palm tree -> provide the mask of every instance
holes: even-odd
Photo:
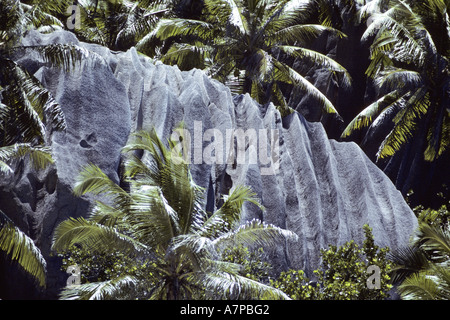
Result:
[[[413,206],[421,204],[437,208],[443,203],[436,195],[441,192],[448,195],[448,181],[450,174],[447,164],[450,158],[449,146],[450,142],[450,113],[449,104],[450,90],[449,47],[450,41],[448,8],[448,1],[438,0],[417,1],[375,0],[364,7],[361,13],[364,19],[371,13],[363,40],[371,42],[371,63],[367,71],[374,84],[378,95],[371,104],[352,120],[342,134],[342,138],[360,139],[361,146],[367,153],[393,181],[396,186],[404,195],[412,194],[409,198]]]
[[[450,75],[449,63],[450,55],[450,37],[449,2],[442,0],[412,1],[371,1],[362,12],[364,16],[373,10],[372,21],[362,39],[374,38],[371,48],[371,64],[366,73],[373,78],[379,89],[379,99],[367,107],[351,122],[341,136],[347,137],[354,131],[369,127],[373,130],[388,126],[390,130],[380,145],[376,157],[380,159],[391,157],[407,144],[414,140],[421,142],[419,150],[426,161],[435,161],[447,151],[450,144]],[[384,9],[384,13],[375,13]]]
[[[349,85],[350,77],[344,68],[335,61],[318,52],[308,49],[308,45],[325,31],[331,32],[342,37],[342,33],[328,26],[308,23],[315,1],[290,1],[254,0],[250,1],[236,0],[205,0],[202,20],[180,18],[162,19],[154,30],[137,43],[137,49],[149,55],[160,54],[163,62],[177,64],[182,70],[193,67],[206,68],[213,77],[227,84],[236,93],[248,93],[260,103],[272,102],[286,109],[287,105],[280,84],[289,84],[297,86],[313,96],[328,113],[337,113],[330,100],[297,71],[284,62],[281,58],[287,56],[299,59],[304,64],[311,64],[324,67],[344,85]],[[156,40],[165,42],[162,49],[156,50],[154,46]]]
[[[113,50],[126,50],[137,43],[144,35],[150,32],[160,17],[163,16],[169,12],[168,1],[158,0],[159,1],[139,0],[117,0],[113,1],[103,0],[81,0],[72,2],[78,10],[74,16],[75,22],[72,21],[67,28],[74,32],[80,40],[98,44],[105,46]],[[59,15],[66,14],[69,3],[63,11],[56,9],[55,14]]]
[[[189,167],[175,150],[175,144],[171,142],[168,149],[153,131],[136,133],[135,140],[124,147],[124,152],[129,153],[145,150],[143,158],[131,155],[125,163],[124,175],[129,184],[128,192],[113,182],[95,165],[87,166],[82,172],[73,190],[77,196],[89,193],[106,196],[108,202],[98,201],[89,219],[80,218],[63,221],[56,229],[53,248],[58,251],[66,250],[75,244],[102,252],[123,252],[133,257],[141,264],[147,264],[150,270],[144,279],[138,279],[129,273],[106,281],[66,288],[61,296],[66,299],[102,299],[120,296],[121,291],[140,283],[147,284],[148,297],[152,299],[190,299],[194,297],[213,298],[261,297],[286,298],[285,294],[271,287],[239,275],[239,265],[221,260],[221,253],[225,248],[238,244],[271,247],[287,238],[296,238],[293,233],[256,220],[240,224],[240,212],[245,201],[259,205],[249,188],[237,187],[225,198],[223,206],[212,214],[204,211],[203,190],[196,185],[190,175]]]
[[[432,226],[426,223],[421,223],[411,246],[397,251],[392,255],[392,259],[397,265],[393,271],[393,280],[400,284],[398,288],[402,298],[406,300],[450,300],[450,230],[448,225],[441,226],[437,225]]]

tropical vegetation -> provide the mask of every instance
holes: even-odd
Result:
[[[381,300],[391,297],[389,292],[392,288],[391,279],[391,272],[393,264],[388,258],[389,248],[380,248],[375,244],[371,228],[367,224],[363,228],[365,236],[362,249],[352,240],[347,242],[341,246],[330,245],[327,249],[321,249],[321,267],[314,271],[314,280],[308,278],[303,270],[289,270],[281,273],[277,279],[271,281],[272,285],[286,293],[293,299],[298,300]],[[379,283],[376,291],[371,286],[371,279],[372,269],[375,265],[379,270]]]
[[[14,61],[13,56],[25,51],[32,51],[39,55],[42,60],[50,65],[69,71],[83,55],[83,51],[77,47],[66,45],[32,46],[25,46],[19,42],[23,34],[30,26],[38,26],[47,21],[48,16],[29,6],[13,0],[0,1],[0,88],[1,92],[0,113],[0,176],[4,179],[14,175],[17,163],[25,158],[29,158],[36,169],[44,168],[53,162],[51,151],[47,145],[53,131],[66,129],[64,115],[58,104],[47,89],[19,63]],[[0,210],[0,251],[7,258],[2,263],[18,262],[19,266],[36,278],[40,286],[45,286],[45,261],[39,249],[35,246],[33,241],[12,222],[4,213]]]
[[[414,208],[419,220],[419,227],[415,234],[409,247],[399,249],[392,253],[391,259],[395,264],[392,273],[393,282],[399,285],[398,290],[404,300],[448,300],[450,296],[450,225],[449,221],[450,213],[448,209],[450,203],[436,210],[430,208],[426,209],[422,207]]]
[[[315,97],[326,112],[333,113],[337,112],[330,100],[296,70],[283,61],[288,57],[296,58],[303,64],[311,64],[325,68],[344,86],[349,86],[351,81],[347,71],[330,57],[308,48],[311,43],[325,32],[331,32],[341,37],[345,37],[340,31],[322,24],[314,24],[309,22],[315,1],[247,1],[205,0],[201,19],[174,18],[161,20],[154,31],[137,43],[137,48],[146,53],[158,53],[153,47],[154,39],[171,42],[168,48],[160,53],[163,62],[174,63],[182,68],[193,67],[206,68],[211,76],[229,85],[235,93],[248,93],[259,103],[273,102],[280,107],[287,108],[280,83],[295,85]],[[192,61],[197,61],[198,65],[192,65]],[[193,57],[193,53],[199,57]]]
[[[124,272],[113,274],[111,279],[69,287],[61,294],[63,299],[99,299],[119,297],[122,289],[146,283],[145,297],[151,299],[192,299],[198,297],[201,291],[204,298],[223,298],[234,299],[247,297],[286,298],[285,293],[239,274],[240,265],[220,259],[224,249],[238,245],[272,248],[284,241],[297,237],[291,232],[256,220],[241,222],[240,210],[246,201],[259,206],[254,194],[249,188],[237,186],[225,199],[222,207],[213,213],[206,212],[202,189],[195,184],[190,175],[189,165],[182,160],[173,143],[167,148],[154,131],[137,133],[134,140],[124,147],[124,153],[143,149],[148,157],[140,158],[132,154],[125,164],[124,180],[129,183],[129,193],[114,183],[96,166],[89,166],[82,172],[74,189],[75,194],[81,195],[89,192],[98,195],[106,195],[107,199],[99,201],[88,219],[82,218],[73,218],[63,222],[56,228],[53,248],[59,252],[76,245],[105,254],[118,252],[133,257],[135,265],[146,265],[146,272],[140,272],[141,277]]]
[[[140,53],[185,70],[198,68],[225,84],[236,94],[248,94],[261,104],[274,103],[284,116],[296,111],[289,105],[295,99],[290,90],[294,87],[315,100],[307,108],[318,108],[325,114],[335,114],[342,124],[341,111],[351,116],[339,132],[342,140],[356,141],[391,178],[405,196],[412,195],[422,202],[428,193],[416,185],[439,181],[430,192],[440,194],[416,210],[419,227],[409,247],[388,253],[375,245],[369,227],[364,228],[366,240],[361,248],[352,240],[340,247],[332,246],[322,251],[322,268],[314,273],[314,281],[307,278],[303,270],[287,270],[275,277],[265,255],[281,241],[295,236],[290,232],[257,220],[241,222],[242,205],[261,205],[247,186],[235,186],[216,212],[205,212],[203,192],[191,179],[189,166],[179,159],[171,142],[164,142],[153,132],[139,132],[123,151],[125,157],[123,183],[119,186],[94,165],[86,167],[79,175],[74,191],[75,196],[92,195],[99,199],[88,217],[72,218],[60,224],[56,230],[53,247],[63,258],[65,267],[75,262],[88,268],[83,270],[83,285],[65,288],[61,297],[68,299],[142,298],[165,299],[202,298],[384,299],[393,284],[402,299],[448,299],[450,290],[449,259],[449,181],[448,160],[450,156],[450,24],[448,0],[303,0],[157,0],[77,0],[37,1],[0,0],[0,178],[6,181],[20,173],[21,164],[30,162],[38,171],[54,163],[50,146],[53,132],[66,130],[64,113],[53,96],[19,60],[23,54],[32,51],[46,65],[70,72],[85,55],[81,47],[65,44],[25,46],[21,40],[31,28],[46,33],[61,29],[72,31],[80,40],[105,46],[113,50],[125,50],[135,46]],[[46,287],[46,261],[32,239],[0,210],[0,262],[16,265],[34,278],[38,286]],[[350,41],[368,47],[367,69],[357,76],[358,84],[338,56],[319,44],[324,38],[345,46],[352,28],[363,29],[362,36]],[[358,95],[365,97],[363,106],[335,106],[340,97],[330,95],[314,85],[315,72],[324,71],[337,91],[359,88]],[[364,288],[364,271],[374,263],[383,271],[382,290],[374,292]],[[410,169],[426,167],[428,181],[409,175]],[[135,152],[145,150],[146,157],[138,158]]]

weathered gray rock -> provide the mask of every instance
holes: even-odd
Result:
[[[26,166],[17,175],[17,180],[3,189],[0,195],[0,204],[9,203],[4,211],[36,241],[46,256],[49,252],[53,230],[58,222],[71,216],[85,215],[90,205],[85,199],[75,198],[71,193],[76,178],[82,167],[89,163],[96,163],[114,181],[119,182],[118,171],[121,149],[127,141],[131,126],[129,102],[126,95],[124,86],[115,78],[108,64],[100,59],[95,60],[95,64],[84,61],[71,73],[67,74],[60,70],[47,68],[33,53],[17,59],[20,64],[30,69],[35,69],[35,76],[48,88],[60,105],[65,117],[67,125],[67,132],[55,132],[52,137],[52,149],[55,165],[43,172],[36,174]],[[55,43],[64,43],[79,44],[78,40],[69,32],[56,32],[49,35],[42,35],[36,32],[30,32],[23,42],[27,45],[45,45]],[[98,46],[100,53],[102,48]]]
[[[138,57],[133,48],[119,60],[114,73],[127,88],[130,96],[143,98],[134,99],[135,113],[144,115],[138,127],[147,128],[155,126],[161,135],[168,137],[176,124],[183,120],[193,137],[195,120],[202,124],[202,132],[215,127],[226,137],[226,129],[279,130],[279,153],[271,161],[274,168],[279,156],[279,169],[276,175],[260,173],[269,165],[243,163],[239,164],[193,165],[194,179],[203,187],[210,188],[209,181],[217,181],[212,187],[216,196],[222,189],[220,178],[228,175],[232,186],[240,184],[250,185],[260,198],[267,210],[263,213],[253,206],[248,206],[244,214],[246,219],[257,217],[296,232],[301,240],[297,243],[288,244],[285,263],[290,266],[310,270],[319,264],[318,251],[330,244],[341,244],[351,239],[362,241],[362,226],[367,223],[373,228],[374,235],[379,245],[395,247],[407,243],[410,235],[417,223],[413,214],[391,182],[366,156],[355,143],[339,143],[328,138],[321,124],[308,122],[298,113],[282,120],[274,105],[260,106],[247,95],[233,98],[226,87],[208,78],[199,71],[181,72],[175,67],[153,64],[150,60]],[[252,144],[246,144],[247,158],[252,148]],[[268,151],[276,151],[275,146],[269,145]]]
[[[257,193],[266,209],[264,213],[254,205],[245,206],[243,219],[259,218],[297,233],[300,241],[287,243],[277,254],[276,260],[283,267],[301,268],[309,272],[319,265],[319,250],[331,244],[340,244],[352,239],[361,242],[363,237],[362,226],[367,223],[372,227],[376,242],[382,246],[395,247],[406,244],[417,225],[416,218],[390,180],[370,161],[356,144],[329,140],[321,124],[307,122],[298,112],[283,119],[273,105],[260,106],[247,95],[233,97],[228,88],[197,70],[182,72],[177,68],[164,65],[138,54],[134,48],[122,53],[115,53],[99,46],[78,43],[103,59],[94,69],[84,66],[74,73],[66,74],[43,66],[35,74],[53,93],[66,115],[68,126],[68,132],[55,134],[52,144],[57,165],[40,175],[23,174],[21,180],[9,188],[8,213],[34,217],[46,232],[36,232],[33,238],[48,246],[54,225],[66,216],[87,214],[89,198],[76,199],[69,193],[75,178],[83,164],[92,163],[99,165],[109,176],[117,181],[121,147],[128,141],[130,132],[155,127],[162,139],[169,139],[175,128],[182,120],[191,137],[192,174],[196,182],[206,189],[208,211],[220,206],[220,195],[239,184],[248,185]],[[56,39],[71,38],[70,33],[62,32],[44,36],[33,32],[25,39],[31,43],[50,43]],[[221,157],[207,161],[213,144],[209,129],[215,129],[215,154]],[[241,145],[238,141],[242,134],[250,134],[253,129],[257,136]],[[238,161],[235,155],[240,145],[245,151],[246,161]],[[242,128],[241,135],[234,139],[228,134]],[[0,208],[3,211],[5,192],[0,194]],[[30,57],[21,57],[22,61],[30,63]],[[36,227],[29,225],[29,233]],[[262,148],[264,140],[269,143]]]

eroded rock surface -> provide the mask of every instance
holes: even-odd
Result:
[[[89,163],[97,164],[113,179],[118,182],[118,170],[121,157],[120,150],[136,130],[155,128],[162,139],[169,139],[174,129],[183,121],[191,137],[192,174],[196,182],[206,189],[207,209],[212,210],[220,205],[220,195],[239,184],[249,185],[258,195],[266,209],[264,213],[252,204],[245,207],[244,219],[258,218],[298,233],[299,241],[288,243],[277,255],[277,260],[283,267],[300,268],[310,272],[319,265],[319,250],[331,244],[341,244],[353,238],[360,243],[363,239],[362,226],[368,223],[372,228],[377,245],[394,247],[406,244],[417,225],[416,218],[387,176],[370,161],[356,144],[329,140],[321,123],[309,123],[298,112],[283,119],[272,104],[260,106],[247,95],[233,97],[228,88],[197,70],[182,72],[176,67],[166,66],[138,54],[134,48],[126,52],[112,52],[103,47],[79,42],[69,33],[61,31],[46,36],[33,31],[23,40],[28,44],[45,44],[70,41],[83,47],[99,60],[93,68],[86,60],[80,69],[68,74],[49,68],[31,56],[18,57],[18,61],[28,66],[53,94],[65,113],[68,129],[66,133],[58,133],[53,136],[52,145],[56,164],[44,172],[36,174],[25,168],[17,181],[11,181],[0,194],[0,208],[15,220],[48,254],[53,228],[61,221],[69,216],[86,215],[90,202],[89,197],[75,198],[71,193],[74,179],[82,167]],[[239,129],[251,138],[240,144],[238,138],[229,137]],[[236,158],[239,146],[245,150],[246,159],[243,163]],[[217,159],[207,158],[213,144],[216,148]]]

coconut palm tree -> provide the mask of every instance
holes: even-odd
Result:
[[[75,33],[80,40],[98,44],[105,46],[113,50],[127,50],[143,37],[146,34],[150,32],[159,18],[169,12],[168,1],[158,0],[159,1],[137,0],[79,0],[66,5],[63,11],[59,10],[50,10],[57,15],[62,16],[67,15],[66,9],[70,7],[76,9],[68,19],[76,19],[66,26],[69,30]]]
[[[73,190],[79,196],[87,193],[106,196],[107,202],[99,201],[88,219],[81,218],[64,221],[56,228],[53,249],[63,251],[76,244],[85,248],[105,252],[123,252],[134,258],[141,264],[147,264],[150,270],[144,279],[138,279],[129,273],[105,281],[66,288],[62,295],[63,299],[104,299],[120,296],[121,291],[137,284],[145,283],[149,299],[190,299],[194,297],[213,298],[261,297],[286,298],[285,294],[271,287],[239,275],[239,265],[221,260],[221,253],[225,248],[238,244],[271,247],[288,238],[296,238],[292,233],[257,220],[240,223],[240,212],[245,201],[259,206],[254,194],[247,187],[236,187],[224,200],[223,206],[213,213],[204,212],[203,190],[196,185],[190,175],[189,167],[175,148],[175,144],[171,142],[168,148],[162,143],[155,131],[136,133],[136,139],[123,148],[126,154],[145,151],[143,158],[131,154],[125,164],[124,176],[129,185],[129,191],[124,190],[109,179],[98,167],[91,165],[83,170]]]
[[[421,223],[411,246],[397,251],[392,255],[392,259],[397,265],[393,271],[393,280],[400,284],[398,288],[402,298],[406,300],[450,300],[450,230],[448,225],[430,225],[426,223]]]
[[[415,146],[415,152],[421,152],[426,161],[435,161],[448,150],[450,143],[450,72],[449,64],[450,36],[449,1],[440,0],[414,1],[386,0],[371,2],[361,11],[363,16],[372,12],[371,23],[363,36],[363,40],[373,39],[371,50],[371,64],[366,72],[373,78],[379,89],[379,99],[367,107],[351,122],[341,136],[347,137],[354,131],[369,127],[372,131],[380,128],[389,129],[377,152],[378,159],[391,157],[407,144],[415,140],[420,142]]]
[[[342,33],[330,27],[309,22],[314,5],[314,1],[224,0],[205,0],[202,20],[180,18],[162,19],[154,30],[137,43],[137,49],[151,56],[159,53],[163,62],[176,64],[183,69],[194,67],[205,69],[215,78],[227,84],[236,93],[250,93],[252,97],[261,103],[272,101],[278,106],[287,107],[280,84],[284,83],[298,86],[318,100],[325,111],[329,113],[338,113],[326,96],[310,83],[307,79],[281,59],[284,55],[299,59],[302,63],[325,67],[343,85],[349,85],[350,77],[344,68],[332,59],[318,52],[308,49],[308,45],[326,30],[342,37]],[[165,41],[165,46],[158,51],[154,46],[156,40]]]

